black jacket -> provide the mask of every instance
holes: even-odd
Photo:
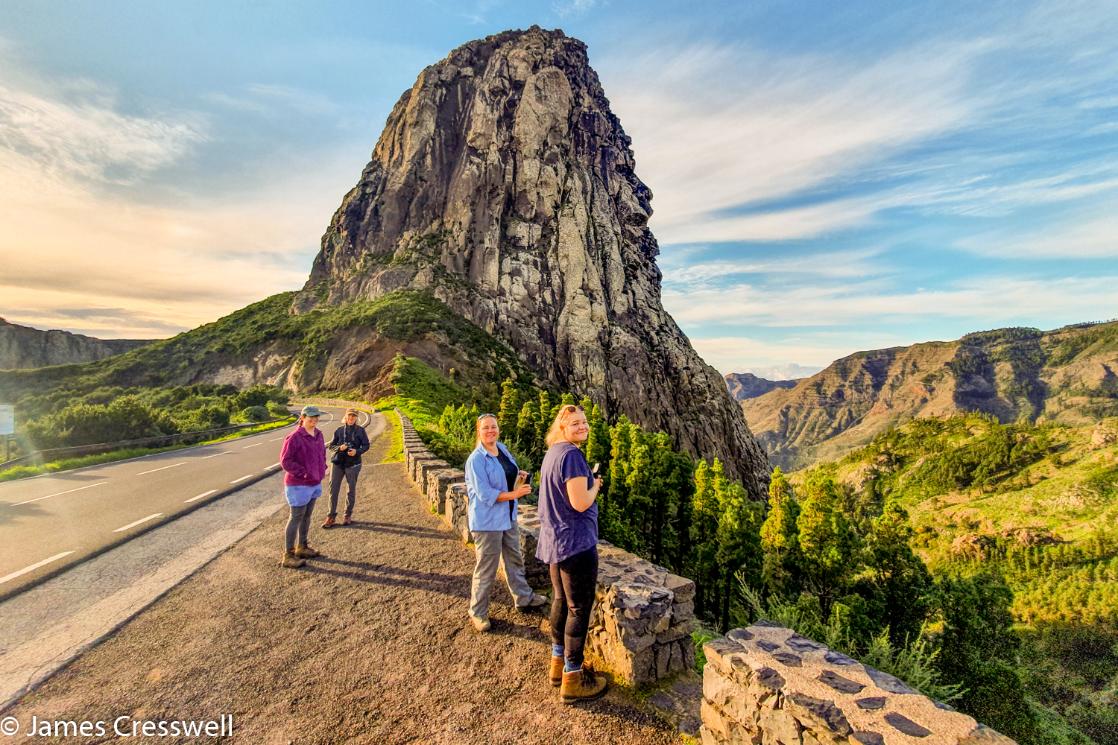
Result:
[[[334,452],[330,462],[345,468],[361,464],[361,456],[371,447],[366,431],[362,426],[355,424],[351,425],[343,425],[335,430],[332,440],[328,445],[328,449]],[[356,455],[350,456],[346,451],[351,447],[356,450]]]

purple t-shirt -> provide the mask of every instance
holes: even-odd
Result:
[[[579,512],[571,506],[566,489],[566,482],[571,478],[586,477],[588,490],[593,486],[593,475],[585,457],[579,448],[568,442],[561,442],[549,447],[541,466],[538,507],[540,531],[536,555],[539,560],[548,564],[554,564],[596,546],[598,541],[597,502],[584,512]]]

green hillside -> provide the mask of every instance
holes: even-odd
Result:
[[[1012,611],[1024,643],[1020,659],[1031,696],[1099,743],[1118,743],[1118,417],[1078,426],[1055,424],[1002,424],[989,414],[963,414],[943,419],[919,419],[878,435],[868,444],[839,459],[794,473],[793,482],[801,485],[818,478],[832,478],[860,504],[896,502],[907,510],[914,531],[912,544],[935,575],[992,568],[1002,575],[1013,592]]]

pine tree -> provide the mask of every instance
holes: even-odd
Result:
[[[719,609],[717,581],[717,528],[720,515],[714,483],[724,475],[720,460],[715,459],[713,465],[708,465],[705,460],[700,460],[694,474],[695,488],[690,528],[692,549],[689,576],[696,582],[696,612],[709,618]]]
[[[521,398],[520,393],[511,377],[504,379],[501,385],[501,397],[497,414],[498,424],[503,435],[506,433],[509,438],[515,437],[517,426],[517,420],[521,405]]]
[[[796,598],[802,589],[800,565],[801,561],[797,524],[799,505],[794,496],[791,484],[778,466],[771,476],[769,490],[768,513],[760,529],[760,546],[763,554],[762,583],[767,593],[790,598]]]
[[[750,498],[742,485],[723,478],[715,481],[715,489],[720,513],[715,535],[716,548],[715,557],[719,573],[720,611],[720,626],[723,630],[729,627],[730,613],[739,584],[738,577],[749,586],[757,586],[761,572],[760,528],[763,516],[761,505]]]
[[[537,441],[544,442],[548,431],[554,419],[549,392],[545,390],[540,390],[538,398],[538,408],[536,422],[536,432],[535,436]]]
[[[800,548],[806,585],[819,598],[825,618],[829,615],[832,601],[845,593],[849,580],[857,569],[856,560],[858,537],[846,516],[838,507],[840,500],[839,489],[832,478],[816,474],[809,478],[804,487],[805,494],[797,520]]]
[[[865,562],[872,575],[872,586],[874,598],[880,607],[879,618],[889,625],[891,640],[899,646],[916,637],[928,613],[934,586],[931,576],[922,560],[914,553],[909,543],[913,534],[906,511],[894,501],[890,500],[879,517],[874,520],[866,542]]]
[[[538,406],[531,401],[524,401],[517,418],[516,435],[518,445],[536,463],[542,463],[543,441],[537,437],[538,427]]]

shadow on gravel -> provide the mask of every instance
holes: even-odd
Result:
[[[459,540],[456,535],[447,531],[437,530],[427,528],[413,527],[386,523],[360,522],[356,521],[348,526],[337,526],[337,529],[354,529],[375,532],[391,533],[409,537],[438,539],[443,540]]]
[[[368,583],[410,587],[422,591],[429,591],[460,598],[468,599],[470,595],[469,577],[434,573],[406,569],[386,565],[321,557],[303,567],[305,571]],[[333,565],[349,569],[321,566],[324,564]]]

